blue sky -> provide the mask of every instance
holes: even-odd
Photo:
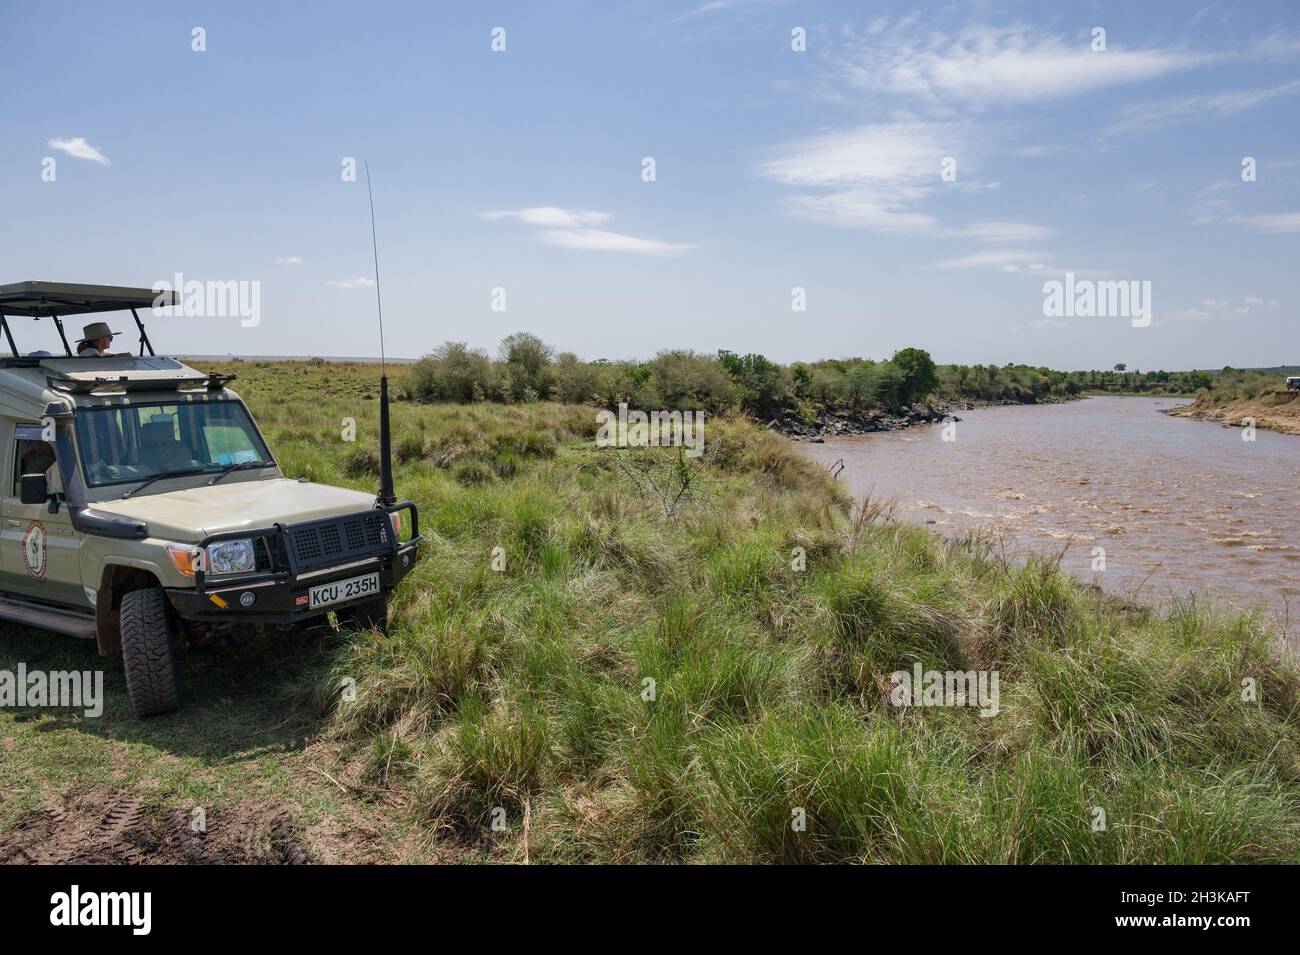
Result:
[[[365,181],[342,182],[343,158],[369,159],[374,176],[389,354],[415,357],[448,338],[493,350],[504,335],[525,329],[586,358],[648,357],[664,347],[758,351],[783,361],[927,348],[941,361],[1180,368],[1300,362],[1300,8],[1291,2],[975,4],[742,2],[484,4],[0,3],[0,282],[34,279],[146,285],[182,273],[186,279],[260,282],[259,324],[246,328],[237,317],[157,318],[151,323],[159,350],[194,353],[374,355],[377,351]],[[1151,281],[1154,322],[1142,329],[1121,318],[1047,318],[1042,284],[1068,271],[1081,278]],[[19,323],[22,347],[49,346],[53,330]],[[792,311],[792,288],[806,289],[807,311]],[[1255,159],[1256,181],[1242,181],[1242,158]],[[493,28],[505,28],[505,52],[492,51]],[[643,158],[655,158],[655,181],[642,181]],[[207,50],[192,50],[193,28],[203,27]],[[493,311],[493,288],[505,288],[505,311]],[[791,49],[794,29],[805,31],[806,52]],[[42,181],[45,158],[55,159],[55,182]],[[1105,51],[1093,50],[1095,27],[1105,29]],[[955,160],[956,179],[941,177],[945,157]]]

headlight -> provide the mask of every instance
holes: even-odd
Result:
[[[253,542],[249,539],[222,541],[211,544],[206,548],[207,564],[206,568],[210,573],[221,574],[241,573],[253,570],[255,566],[255,554]]]

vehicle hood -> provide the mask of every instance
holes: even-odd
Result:
[[[137,519],[146,523],[151,537],[186,542],[196,542],[206,536],[231,531],[269,527],[276,523],[290,524],[364,511],[374,506],[376,496],[364,492],[283,478],[269,480],[243,481],[181,489],[129,498],[96,502],[89,505],[95,511]]]

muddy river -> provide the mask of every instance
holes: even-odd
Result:
[[[893,500],[897,518],[933,525],[940,533],[958,534],[980,526],[996,536],[1010,555],[1066,550],[1062,566],[1111,592],[1153,603],[1188,593],[1211,594],[1244,608],[1259,608],[1288,630],[1293,647],[1300,627],[1300,437],[1257,431],[1249,442],[1238,429],[1163,415],[1158,410],[1182,403],[1179,399],[1103,397],[1050,406],[1000,407],[961,411],[946,440],[943,425],[796,446],[827,466],[843,460],[841,478],[856,497]],[[1104,548],[1104,572],[1093,570],[1100,552]]]

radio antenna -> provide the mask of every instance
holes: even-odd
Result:
[[[382,302],[377,247],[377,234],[375,224],[373,197],[368,159],[364,163],[367,179],[367,186],[372,234],[372,248],[374,265],[380,341],[381,349],[381,376],[386,379],[386,359],[382,312]]]
[[[380,412],[379,432],[380,444],[380,486],[376,501],[378,506],[390,506],[397,502],[393,484],[388,384],[386,373],[386,356],[383,333],[382,304],[373,199],[368,161],[365,165],[372,231],[372,247],[374,262],[381,351]]]

